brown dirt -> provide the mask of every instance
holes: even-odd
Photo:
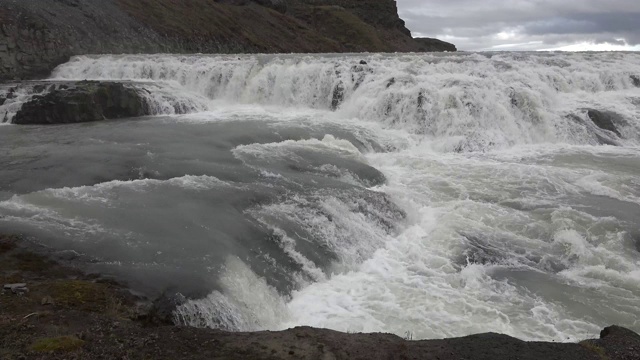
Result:
[[[143,320],[147,314],[141,312],[136,304],[140,301],[120,285],[84,274],[76,269],[56,263],[34,252],[21,237],[0,235],[0,284],[26,282],[30,292],[20,296],[7,291],[0,294],[0,360],[33,359],[335,359],[446,359],[595,360],[640,360],[640,336],[627,329],[616,327],[604,329],[599,340],[588,340],[578,344],[544,343],[528,343],[508,336],[496,334],[484,334],[454,339],[419,341],[408,341],[391,334],[348,334],[327,330],[303,327],[279,332],[232,333],[213,330],[168,326],[154,326]]]

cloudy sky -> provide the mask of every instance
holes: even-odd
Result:
[[[615,50],[640,50],[640,0],[396,0],[401,15],[414,36],[436,37],[454,43],[461,50]]]

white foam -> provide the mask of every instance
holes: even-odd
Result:
[[[263,159],[275,159],[280,158],[295,159],[300,157],[294,153],[301,150],[307,151],[330,152],[342,157],[351,158],[362,161],[366,161],[358,149],[350,142],[346,140],[338,139],[331,135],[326,135],[320,140],[316,139],[300,140],[287,140],[275,143],[260,144],[240,145],[233,149],[234,155],[239,158],[249,157]]]
[[[80,56],[57,68],[52,75],[54,79],[82,79],[148,81],[171,88],[170,93],[218,100],[229,103],[273,105],[290,108],[301,107],[326,110],[336,107],[340,118],[356,118],[381,124],[388,128],[402,129],[434,140],[434,145],[441,151],[471,151],[510,147],[515,145],[544,143],[597,144],[601,131],[586,118],[585,107],[610,110],[622,115],[628,122],[616,125],[626,141],[637,145],[640,140],[640,110],[632,100],[640,96],[640,89],[634,88],[630,75],[637,74],[640,67],[640,56],[633,54],[618,56],[610,54],[504,54],[397,55],[393,56],[367,55],[365,65],[360,64],[361,56],[218,55],[214,56],[195,55],[191,56],[162,55]]]
[[[640,263],[625,241],[629,227],[638,225],[634,216],[640,196],[637,167],[640,150],[640,109],[633,99],[640,98],[640,90],[633,87],[629,76],[640,71],[640,57],[636,54],[513,54],[394,55],[366,55],[366,65],[359,65],[360,56],[172,56],[80,56],[55,70],[55,79],[121,79],[154,82],[164,91],[170,87],[181,94],[211,101],[206,112],[168,120],[194,122],[249,120],[268,122],[276,130],[279,126],[333,124],[364,138],[374,138],[390,152],[361,152],[347,140],[331,137],[238,146],[232,153],[272,182],[284,178],[264,164],[304,160],[302,151],[326,153],[371,165],[383,172],[389,181],[374,190],[387,193],[407,214],[405,221],[379,215],[399,227],[391,231],[359,210],[367,201],[329,191],[296,194],[246,211],[277,236],[280,249],[301,269],[295,291],[289,296],[280,294],[238,258],[228,259],[219,288],[204,299],[190,300],[177,311],[178,320],[185,324],[237,330],[281,329],[302,324],[348,331],[412,332],[417,340],[495,331],[531,340],[575,341],[590,337],[614,321],[637,329]],[[55,217],[54,207],[39,200],[80,201],[106,207],[114,190],[145,191],[164,184],[195,192],[227,185],[214,178],[189,176],[166,181],[148,180],[109,183],[83,188],[50,190],[0,203],[1,208],[34,216]],[[613,111],[625,117],[626,124],[617,124],[623,136],[618,147],[598,145],[598,136],[611,136],[588,121],[584,107]],[[304,256],[296,241],[312,241],[335,253],[335,264],[325,269]],[[358,185],[357,180],[334,166],[327,165],[317,170],[341,176],[349,184]],[[310,236],[285,232],[283,222]],[[599,214],[595,210],[619,210],[622,215]],[[341,99],[333,97],[341,89]]]
[[[190,300],[178,307],[175,312],[175,319],[177,323],[184,325],[215,328],[219,329],[241,331],[257,331],[266,329],[282,320],[287,313],[282,298],[275,289],[269,286],[263,278],[257,276],[246,264],[236,257],[229,257],[225,264],[220,279],[222,291],[215,291],[205,298],[198,300]]]

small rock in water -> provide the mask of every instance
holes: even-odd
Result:
[[[365,60],[361,60],[360,63],[360,65],[367,65],[368,64]]]
[[[622,122],[621,116],[615,113],[606,111],[601,111],[593,109],[588,109],[587,114],[594,124],[600,128],[615,133],[619,138],[621,135],[615,124],[617,122]]]
[[[29,291],[26,283],[18,283],[14,284],[5,284],[3,288],[5,290],[9,290],[15,294],[20,294],[25,293]]]

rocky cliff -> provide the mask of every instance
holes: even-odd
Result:
[[[0,0],[0,80],[27,79],[46,76],[54,67],[74,55],[96,53],[255,53],[259,52],[278,53],[303,52],[363,52],[424,51],[425,47],[413,39],[398,15],[395,0],[191,0],[187,2],[166,0]],[[429,46],[428,51],[451,51],[451,44]]]

